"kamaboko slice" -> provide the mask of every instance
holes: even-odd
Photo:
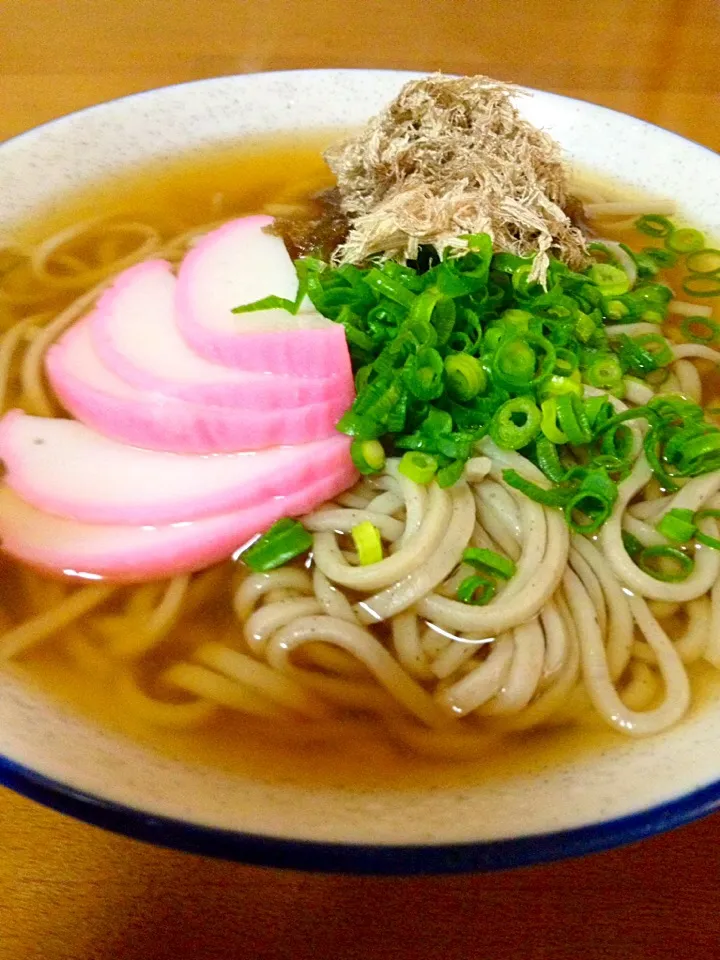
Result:
[[[151,260],[132,266],[119,275],[111,287],[102,297],[92,319],[93,344],[102,362],[119,377],[139,389],[155,391],[197,403],[245,408],[250,410],[295,407],[329,400],[338,391],[349,392],[350,371],[345,365],[337,375],[322,377],[297,376],[280,373],[270,374],[231,368],[204,358],[191,349],[177,329],[175,309],[176,279],[167,261]]]
[[[83,423],[110,438],[149,449],[188,454],[224,453],[261,449],[278,445],[303,443],[325,438],[334,434],[335,425],[352,400],[348,385],[328,401],[287,409],[245,410],[225,406],[197,404],[155,391],[137,389],[113,374],[100,360],[95,351],[90,330],[92,316],[70,330],[47,352],[46,369],[50,383],[65,409]]]
[[[0,487],[0,538],[4,552],[35,568],[55,576],[102,577],[114,582],[138,582],[197,571],[227,558],[282,517],[302,515],[350,486],[355,480],[354,470],[347,466],[284,497],[271,498],[254,507],[187,522],[165,525],[92,525],[51,515],[32,507],[7,486]]]
[[[0,420],[0,458],[5,466],[5,483],[32,506],[49,513],[89,523],[136,524],[163,524],[185,521],[253,506],[271,498],[286,496],[349,467],[349,438],[339,434],[307,444],[273,447],[260,451],[205,455],[187,455],[154,451],[119,443],[74,420],[33,417],[15,409]]]
[[[262,232],[273,221],[270,217],[254,216],[232,221],[207,235],[186,256],[179,269],[177,289],[177,317],[179,330],[193,350],[210,360],[243,370],[311,377],[346,376],[351,367],[343,326],[324,318],[305,303],[296,316],[280,307],[239,314],[232,313],[232,308],[275,295],[294,301],[297,290],[297,280],[292,262],[281,239]]]

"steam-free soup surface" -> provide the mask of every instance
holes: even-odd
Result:
[[[239,771],[267,779],[361,786],[478,781],[541,770],[549,765],[567,763],[596,750],[610,748],[621,741],[580,700],[553,724],[536,731],[508,735],[480,747],[477,759],[460,763],[421,756],[385,736],[383,720],[369,718],[358,710],[326,724],[322,735],[305,738],[302,723],[274,722],[222,710],[195,729],[164,729],[127,710],[114,667],[99,655],[93,663],[91,651],[103,650],[95,627],[82,620],[8,666],[93,721],[177,757]],[[153,225],[167,241],[180,234],[234,217],[263,211],[279,217],[313,209],[313,196],[332,183],[320,154],[329,134],[255,144],[251,147],[235,145],[140,170],[96,186],[17,231],[19,244],[35,244],[68,225],[109,216]],[[139,686],[157,692],[152,684],[164,668],[203,641],[229,642],[241,630],[232,612],[232,594],[241,572],[230,564],[206,575],[204,587],[198,587],[195,608],[133,669]],[[3,557],[0,561],[0,622],[4,628],[56,603],[63,589]],[[56,312],[83,291],[63,290],[25,306],[0,305],[4,329],[28,315]],[[693,711],[720,694],[716,672],[704,665],[692,666]],[[127,590],[95,613],[102,626],[134,606]],[[134,605],[138,624],[162,595],[150,593]],[[705,397],[720,393],[718,380],[706,373]],[[103,254],[80,245],[79,251],[91,261]],[[682,629],[683,615],[665,622],[668,629]],[[642,247],[645,238],[623,235],[625,241]]]

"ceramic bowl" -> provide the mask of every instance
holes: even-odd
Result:
[[[65,813],[152,842],[254,863],[320,870],[397,873],[503,868],[581,854],[638,839],[698,817],[720,804],[720,701],[709,703],[678,727],[655,739],[620,742],[606,750],[558,763],[531,775],[520,771],[497,782],[439,789],[334,789],[263,783],[175,761],[88,723],[7,672],[0,672],[0,782]],[[152,91],[106,104],[55,121],[0,145],[0,223],[5,228],[55,204],[68,193],[131,166],[212,144],[271,133],[359,125],[392,98],[409,75],[390,71],[302,71],[221,78]],[[558,139],[572,162],[656,194],[673,196],[691,222],[720,237],[720,158],[708,150],[641,121],[590,104],[532,90],[520,105],[523,115]]]

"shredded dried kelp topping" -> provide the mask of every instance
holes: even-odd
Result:
[[[461,234],[487,233],[492,237],[495,249],[525,256],[536,255],[532,278],[544,281],[551,253],[576,270],[588,264],[585,240],[566,214],[568,178],[559,147],[551,137],[521,118],[511,99],[513,87],[479,76],[458,79],[438,75],[406,84],[396,99],[360,133],[329,149],[324,155],[337,180],[342,209],[350,219],[350,233],[334,254],[339,262],[361,263],[374,255],[400,260],[415,259],[420,245],[429,243],[441,251],[448,247],[462,248]]]

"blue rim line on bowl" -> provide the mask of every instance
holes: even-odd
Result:
[[[633,843],[689,823],[720,809],[720,781],[680,798],[632,815],[584,827],[505,840],[432,845],[370,845],[287,839],[209,827],[162,816],[156,816],[79,791],[0,756],[0,784],[56,811],[110,831],[159,846],[252,865],[315,872],[372,875],[403,875],[487,872],[537,865],[591,854]]]

